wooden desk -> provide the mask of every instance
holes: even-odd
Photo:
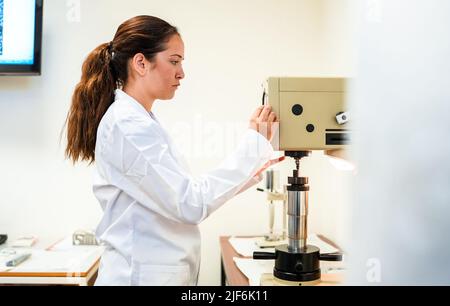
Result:
[[[58,285],[81,286],[90,286],[94,284],[96,279],[100,263],[100,258],[103,252],[103,247],[95,246],[72,246],[71,236],[58,242],[45,249],[38,249],[34,248],[30,249],[31,257],[17,267],[12,268],[9,270],[0,270],[0,285]]]
[[[0,285],[58,285],[81,286],[93,286],[97,277],[97,274],[99,266],[99,260],[96,262],[89,271],[81,273],[69,274],[64,273],[46,272],[0,272]]]
[[[233,260],[233,257],[246,258],[251,258],[249,257],[245,257],[238,254],[229,242],[230,236],[220,236],[221,264],[221,285],[224,286],[228,285],[231,286],[249,286],[249,281],[247,277],[240,271]],[[335,274],[322,274],[322,280],[326,283],[336,284],[342,281],[342,276]],[[334,243],[324,237],[319,235],[319,238],[328,243],[339,249]]]
[[[221,261],[221,285],[223,286],[227,285],[234,286],[248,286],[249,282],[247,278],[239,269],[233,261],[233,257],[246,258],[238,254],[229,242],[230,236],[220,236]]]

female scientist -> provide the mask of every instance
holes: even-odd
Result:
[[[96,285],[197,285],[200,260],[200,237],[198,224],[231,198],[261,180],[261,171],[282,159],[270,160],[273,150],[270,142],[277,117],[268,107],[259,107],[250,119],[250,125],[237,148],[221,165],[199,177],[191,176],[168,135],[151,110],[155,100],[170,100],[184,77],[184,72],[181,63],[184,57],[184,45],[177,29],[161,19],[150,16],[138,16],[127,21],[119,27],[112,42],[100,45],[88,56],[83,65],[81,79],[74,92],[67,120],[68,142],[65,155],[75,162],[84,160],[96,164],[93,190],[104,212],[97,230],[98,239],[107,246],[102,258]]]

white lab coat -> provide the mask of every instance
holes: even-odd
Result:
[[[200,235],[197,225],[233,196],[257,183],[262,178],[254,179],[254,175],[270,158],[273,152],[272,145],[261,135],[250,128],[245,134],[237,149],[218,167],[197,178],[191,175],[169,137],[154,115],[146,111],[144,107],[121,90],[116,90],[115,100],[102,119],[99,126],[95,151],[96,165],[93,190],[104,212],[103,217],[97,229],[97,238],[106,245],[106,251],[102,257],[96,285],[197,285],[200,260]]]

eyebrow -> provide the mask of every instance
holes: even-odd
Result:
[[[181,55],[177,54],[173,54],[170,56],[175,56],[179,57],[179,58],[184,60],[184,59]]]

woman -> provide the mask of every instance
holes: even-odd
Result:
[[[262,171],[280,159],[268,161],[273,151],[269,141],[272,136],[272,126],[277,117],[268,107],[258,108],[251,118],[249,128],[236,150],[217,168],[198,178],[192,177],[184,166],[171,140],[152,111],[153,101],[172,99],[185,74],[181,63],[184,57],[184,45],[177,29],[159,18],[148,16],[138,16],[127,21],[120,26],[112,42],[100,45],[87,58],[83,65],[81,81],[76,87],[68,117],[68,143],[65,155],[74,161],[83,160],[97,163],[93,190],[103,209],[104,215],[97,229],[98,239],[107,246],[101,262],[96,285],[197,285],[200,257],[200,238],[198,224],[229,199],[258,182]]]

